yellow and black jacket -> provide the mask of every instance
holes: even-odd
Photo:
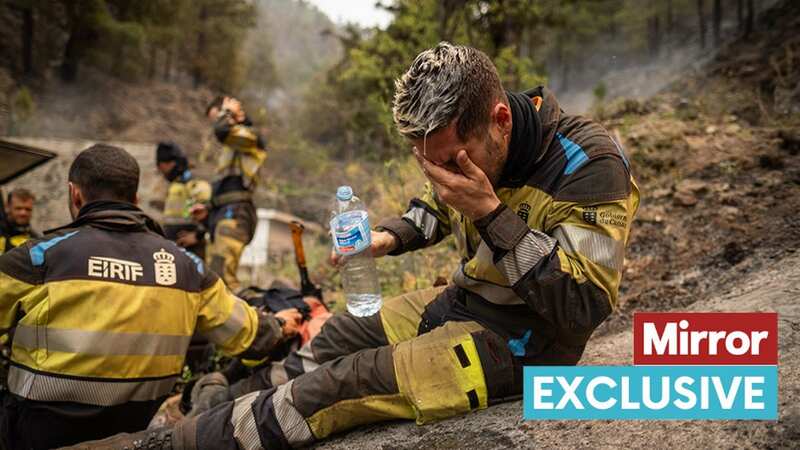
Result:
[[[20,227],[0,220],[0,255],[18,246],[31,239],[38,238],[39,234],[32,230],[30,226]]]
[[[209,203],[211,196],[211,188],[208,182],[193,178],[191,172],[187,170],[170,183],[165,201],[163,214],[165,230],[169,234],[166,228],[173,226],[185,226],[194,224],[190,212],[191,207],[196,204]]]
[[[249,119],[241,123],[231,123],[230,112],[223,111],[214,126],[215,135],[222,146],[215,169],[216,175],[214,182],[212,203],[218,206],[245,198],[246,194],[253,191],[257,183],[258,172],[266,160],[266,145],[262,136],[257,133]]]
[[[385,221],[379,228],[392,232],[401,242],[396,254],[436,244],[449,234],[454,235],[463,261],[452,280],[470,297],[480,299],[472,302],[485,316],[501,310],[510,311],[513,305],[527,305],[536,325],[509,345],[519,347],[519,354],[542,352],[550,354],[538,361],[544,363],[575,363],[591,333],[610,313],[616,305],[624,262],[624,251],[639,202],[639,193],[622,150],[602,126],[586,118],[564,114],[550,91],[541,87],[522,94],[508,93],[513,119],[513,128],[508,160],[496,191],[502,205],[492,213],[474,223],[440,201],[429,185],[421,198],[414,199],[403,218]]]
[[[189,170],[186,170],[170,182],[164,204],[162,224],[166,237],[171,240],[176,240],[181,232],[192,232],[197,235],[198,244],[186,249],[205,259],[205,228],[192,219],[190,212],[191,207],[197,204],[206,204],[210,202],[211,196],[211,187],[208,182],[194,178]]]
[[[40,405],[45,401],[57,415],[69,413],[58,405],[83,405],[79,415],[87,420],[102,419],[104,411],[114,411],[115,418],[127,410],[128,418],[115,425],[112,420],[102,426],[132,428],[145,426],[181,373],[187,348],[195,330],[206,336],[225,353],[257,358],[264,356],[281,340],[281,327],[273,316],[254,309],[229,292],[221,280],[204,266],[201,260],[163,237],[159,226],[133,205],[114,202],[94,202],[85,206],[72,224],[52,231],[42,239],[29,241],[0,258],[0,331],[13,330],[8,390],[23,402]]]
[[[212,195],[209,214],[206,224],[211,236],[211,244],[208,249],[207,261],[212,269],[222,276],[229,286],[236,289],[238,285],[236,274],[243,247],[253,239],[258,220],[256,210],[252,198],[252,193],[256,185],[258,172],[267,157],[264,139],[257,133],[249,120],[239,123],[232,123],[229,111],[222,111],[214,127],[215,135],[223,147],[220,153],[216,169],[216,177],[212,185]]]

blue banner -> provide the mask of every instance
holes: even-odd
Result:
[[[524,418],[528,420],[549,419],[744,419],[777,420],[778,376],[777,366],[721,366],[525,366],[524,371],[524,389],[523,394]]]

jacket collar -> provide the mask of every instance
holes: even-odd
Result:
[[[506,92],[512,114],[512,129],[507,160],[500,181],[500,187],[517,187],[522,185],[530,178],[537,164],[542,158],[554,138],[561,115],[561,110],[553,94],[550,90],[541,86],[521,93]],[[542,99],[541,105],[537,111],[533,100],[536,96]]]
[[[111,231],[132,232],[139,232],[150,231],[163,236],[164,232],[159,224],[134,205],[124,202],[101,200],[88,203],[81,208],[78,215],[70,224],[47,231],[46,233],[50,233],[64,229],[90,226]]]

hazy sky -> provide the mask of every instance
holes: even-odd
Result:
[[[331,18],[334,22],[342,24],[349,22],[354,22],[366,27],[373,26],[378,26],[382,27],[388,24],[391,18],[391,15],[375,7],[376,0],[306,0],[310,3],[316,6]]]

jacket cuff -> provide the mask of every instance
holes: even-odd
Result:
[[[282,328],[275,316],[259,308],[257,309],[258,321],[257,333],[250,346],[244,352],[237,356],[248,359],[260,359],[264,357],[276,347],[283,339],[283,333]]]
[[[420,238],[419,231],[412,224],[401,218],[391,218],[383,221],[376,227],[376,230],[388,232],[394,236],[397,242],[397,247],[388,255],[396,256],[413,249],[415,245]]]
[[[509,208],[505,204],[501,204],[500,206],[486,216],[485,216],[473,222],[484,241],[495,254],[496,259],[501,257],[507,252],[513,249],[530,230],[526,222],[519,217]]]

